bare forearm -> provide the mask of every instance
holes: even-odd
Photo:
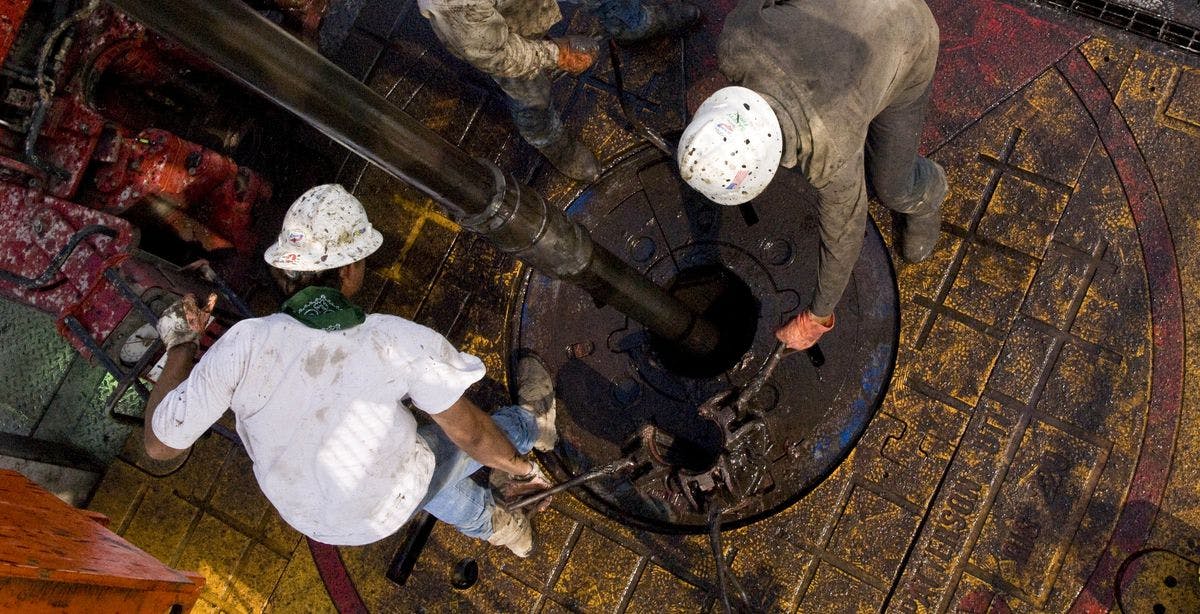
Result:
[[[192,343],[183,343],[168,350],[166,363],[155,385],[149,395],[144,412],[144,443],[147,455],[158,460],[170,460],[185,452],[168,446],[160,441],[154,433],[152,425],[155,411],[165,397],[187,379],[195,363],[196,344]]]
[[[523,458],[501,430],[497,427],[495,423],[480,410],[476,410],[483,419],[475,420],[475,429],[464,441],[456,443],[469,455],[483,465],[518,475],[527,474],[532,467],[529,461]]]
[[[517,475],[527,475],[535,466],[529,461],[524,459],[492,419],[469,400],[461,398],[450,409],[434,416],[435,420],[451,440],[465,452],[483,465]]]

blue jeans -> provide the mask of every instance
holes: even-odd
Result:
[[[434,473],[422,505],[423,509],[442,521],[452,525],[467,536],[484,539],[492,535],[492,512],[496,504],[489,488],[474,481],[470,476],[483,466],[456,446],[435,423],[418,427],[418,435],[424,439],[435,457]],[[519,406],[508,406],[494,413],[491,418],[508,438],[520,454],[529,453],[537,437],[538,429],[533,414]]]
[[[619,34],[637,32],[645,28],[648,20],[646,13],[643,9],[642,0],[560,0],[564,3],[581,5],[594,14],[609,34]]]

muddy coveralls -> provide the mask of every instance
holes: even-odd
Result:
[[[762,95],[776,112],[784,137],[782,167],[797,167],[817,190],[820,242],[817,288],[809,309],[820,318],[832,313],[848,282],[863,245],[868,209],[868,187],[881,204],[899,213],[918,216],[936,211],[947,190],[943,170],[917,154],[938,53],[939,29],[923,0],[743,0],[727,17],[718,47],[719,68],[727,78]]]
[[[557,45],[541,37],[562,18],[556,0],[418,0],[420,11],[430,22],[435,33],[450,52],[492,77],[507,95],[514,122],[523,138],[538,149],[558,140],[563,130],[558,113],[551,105],[551,81],[547,72],[557,66]],[[563,0],[589,8],[609,33],[635,32],[646,25],[647,17],[640,0]]]

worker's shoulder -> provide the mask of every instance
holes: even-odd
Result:
[[[799,35],[807,33],[817,34],[840,29],[844,26],[851,26],[855,31],[871,25],[894,26],[898,20],[903,21],[913,18],[933,24],[932,16],[926,3],[922,0],[821,0],[809,2],[778,2],[762,5],[757,2],[743,2],[727,15],[721,34],[722,38],[740,35],[748,36],[768,32],[786,32]],[[791,42],[804,43],[803,39]]]
[[[439,13],[443,14],[462,13],[469,11],[494,10],[503,8],[503,3],[498,3],[494,0],[419,0],[418,9],[422,14],[427,16],[431,13]]]
[[[364,325],[367,329],[410,335],[433,335],[442,336],[438,332],[429,327],[397,315],[381,313],[372,313],[367,315]]]
[[[294,318],[283,313],[275,313],[264,316],[243,319],[238,321],[229,327],[227,334],[231,332],[238,331],[244,334],[251,331],[262,330],[279,326],[289,322],[295,322]]]
[[[225,344],[253,344],[280,328],[288,327],[292,323],[298,323],[293,317],[280,313],[276,313],[265,316],[243,319],[233,324],[221,334],[219,340]]]

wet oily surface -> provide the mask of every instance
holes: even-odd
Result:
[[[815,279],[813,256],[818,249],[814,199],[805,181],[795,173],[780,173],[767,191],[743,207],[716,207],[686,188],[663,153],[648,147],[629,156],[568,208],[568,213],[591,230],[592,237],[712,321],[732,348],[704,357],[686,356],[613,309],[597,305],[583,290],[532,272],[525,291],[519,328],[513,332],[519,346],[537,351],[552,372],[562,404],[559,422],[561,444],[547,460],[561,480],[585,473],[630,454],[644,464],[636,472],[594,482],[580,490],[586,501],[611,517],[662,532],[706,532],[711,508],[719,508],[722,524],[744,524],[787,506],[831,472],[852,447],[881,400],[894,355],[898,322],[895,285],[885,245],[873,227],[837,315],[839,324],[820,344],[822,364],[803,354],[787,357],[744,411],[733,412],[723,421],[702,418],[696,410],[717,393],[746,386],[761,369],[777,343],[773,332],[809,302]],[[655,426],[662,447],[638,440],[645,426]],[[704,475],[712,470],[719,485],[709,489]]]
[[[930,1],[943,38],[923,149],[947,169],[950,185],[940,243],[930,262],[896,266],[900,324],[895,366],[884,399],[849,456],[802,498],[767,518],[722,534],[722,555],[757,607],[770,612],[1015,612],[1198,611],[1200,548],[1200,419],[1197,350],[1200,225],[1194,171],[1200,152],[1200,71],[1195,56],[1165,51],[1062,13],[1017,3]],[[121,534],[175,567],[199,570],[209,578],[202,601],[211,610],[470,612],[721,612],[716,569],[707,537],[639,531],[566,495],[533,520],[539,547],[523,560],[438,524],[404,588],[387,581],[384,572],[407,536],[403,533],[368,547],[335,549],[308,543],[281,524],[256,490],[243,452],[210,436],[175,475],[154,479],[132,459],[114,463],[93,502]],[[484,405],[503,402],[507,353],[520,339],[507,333],[521,319],[523,268],[457,229],[414,192],[353,161],[341,172],[387,236],[363,300],[368,307],[417,319],[485,358],[492,379],[474,393]],[[443,136],[528,178],[557,206],[566,208],[586,189],[533,166],[537,159],[512,136],[505,111],[488,83],[443,54],[411,2],[391,2],[364,12],[341,61]],[[666,41],[627,51],[622,59],[640,118],[659,132],[682,129],[686,112],[722,84],[715,70],[715,35],[731,0],[705,3],[706,25],[681,43]],[[621,117],[606,60],[581,79],[556,82],[556,99],[568,124],[611,167],[638,142]],[[875,210],[887,250],[895,254],[889,217]],[[476,562],[477,582],[464,586],[468,558]],[[576,15],[570,28],[581,32],[594,22]]]

